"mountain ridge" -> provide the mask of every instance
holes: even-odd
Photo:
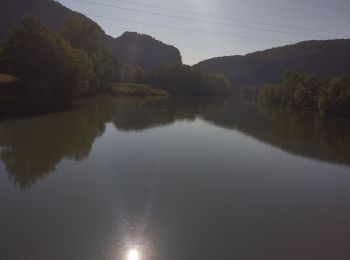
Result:
[[[284,71],[291,70],[302,73],[307,73],[314,74],[322,78],[326,78],[341,74],[350,73],[350,39],[336,39],[334,40],[314,40],[301,42],[284,46],[267,49],[268,50],[258,51],[244,55],[237,55],[216,57],[199,62],[195,65],[209,73],[222,73],[228,77],[234,85],[239,88],[244,85],[268,83],[272,83],[277,82]]]

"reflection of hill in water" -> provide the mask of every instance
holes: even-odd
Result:
[[[113,122],[118,130],[127,131],[138,131],[171,124],[177,120],[194,120],[198,114],[205,113],[222,108],[224,103],[220,100],[200,98],[171,98],[167,99],[151,98],[121,98],[97,97],[81,101],[79,108],[71,111],[30,118],[6,121],[0,123],[0,158],[5,164],[10,177],[17,184],[23,188],[28,188],[39,179],[49,175],[64,158],[78,160],[84,160],[89,154],[96,138],[104,133],[106,123]]]
[[[236,104],[233,102],[227,110],[223,113],[205,117],[206,120],[218,126],[230,129],[236,129],[263,142],[267,143],[293,154],[312,158],[328,162],[346,164],[350,164],[350,138],[349,134],[350,126],[350,122],[345,119],[341,118],[324,117],[312,115],[305,115],[295,112],[288,112],[269,107],[259,106],[255,106],[251,104]]]
[[[125,131],[140,131],[155,127],[165,126],[173,123],[178,120],[186,120],[191,121],[195,120],[197,116],[216,111],[223,111],[227,101],[219,98],[177,97],[173,97],[171,98],[118,98],[114,99],[113,118],[113,123],[118,130]]]
[[[118,131],[140,131],[156,127],[169,125],[179,120],[194,120],[197,116],[220,127],[224,127],[228,129],[236,129],[259,140],[294,154],[314,158],[323,161],[346,164],[350,164],[350,137],[348,133],[350,129],[350,123],[343,119],[303,116],[297,113],[289,114],[282,111],[250,105],[241,105],[227,100],[204,98],[121,98],[99,97],[81,101],[80,108],[75,110],[38,117],[8,121],[0,123],[0,158],[5,164],[10,177],[17,184],[23,188],[30,187],[35,181],[52,173],[63,158],[78,160],[83,160],[89,155],[96,137],[100,136],[105,132],[105,124],[112,121]]]
[[[81,109],[38,117],[9,121],[4,122],[0,124],[1,135],[0,136],[1,158],[5,164],[6,168],[14,182],[21,186],[22,188],[29,187],[37,180],[47,175],[51,172],[55,170],[55,166],[64,158],[71,158],[77,160],[82,160],[88,156],[91,150],[94,141],[96,137],[102,135],[105,129],[105,122],[111,120],[111,116],[108,112],[108,105],[104,100],[98,98],[93,100],[85,100]]]

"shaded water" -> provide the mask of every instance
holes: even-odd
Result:
[[[350,122],[344,119],[324,118],[285,112],[229,100],[198,98],[167,98],[153,99],[99,97],[82,101],[79,109],[45,116],[0,122],[0,259],[65,259],[104,260],[121,259],[129,260],[244,259],[350,259]]]

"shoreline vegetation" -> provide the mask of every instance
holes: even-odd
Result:
[[[116,83],[110,85],[110,94],[120,96],[168,96],[169,94],[168,92],[159,88],[154,87],[150,85],[134,83]]]
[[[50,30],[37,19],[32,17],[26,18],[13,30],[9,38],[4,42],[0,42],[0,56],[1,68],[0,73],[3,73],[0,93],[0,119],[43,114],[63,110],[71,106],[74,101],[82,97],[103,93],[111,93],[116,95],[147,96],[152,95],[163,96],[168,95],[193,96],[219,96],[230,95],[230,84],[226,77],[220,74],[208,74],[195,67],[175,63],[159,65],[154,71],[146,72],[141,68],[129,65],[121,64],[117,59],[107,48],[101,37],[101,28],[93,21],[83,16],[73,16],[67,19],[61,31],[57,33]],[[160,86],[156,88],[152,86]]]
[[[61,32],[53,32],[45,26],[37,19],[32,17],[26,18],[15,28],[9,38],[0,44],[0,120],[10,118],[43,114],[53,112],[62,111],[72,106],[73,102],[80,98],[104,93],[127,96],[166,96],[170,95],[179,96],[228,96],[233,94],[231,83],[223,74],[209,74],[203,71],[197,66],[189,66],[181,63],[165,64],[160,65],[151,71],[145,71],[139,67],[120,63],[114,55],[110,53],[100,35],[101,28],[93,21],[83,16],[74,16],[66,20]],[[272,84],[264,84],[256,86],[244,86],[241,90],[241,96],[283,109],[293,109],[299,111],[307,111],[327,115],[333,115],[350,117],[350,75],[338,76],[325,80],[313,75],[299,74],[295,72],[288,72],[283,74],[280,82]]]
[[[302,112],[310,112],[322,115],[329,115],[346,117],[350,117],[350,75],[345,75],[337,76],[324,80],[322,80],[315,75],[301,74],[294,72],[287,72],[282,75],[280,83],[270,84],[265,84],[254,86],[246,86],[241,89],[241,97],[250,99],[262,104],[273,106],[282,109],[292,110]]]

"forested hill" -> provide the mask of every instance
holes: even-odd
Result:
[[[161,63],[182,63],[182,59],[180,53],[178,49],[170,45],[164,44],[163,42],[159,41],[148,35],[142,34],[135,32],[125,32],[124,34],[114,40],[109,42],[109,47],[112,51],[118,57],[121,62],[128,64],[135,65],[141,67],[147,71],[151,71],[154,68]]]
[[[244,56],[236,56],[220,57],[207,60],[201,62],[196,65],[210,73],[223,73],[231,80],[236,87],[240,87],[247,84],[252,85],[271,82],[272,83],[277,82],[284,71],[292,70],[297,72],[304,73],[315,74],[321,78],[325,78],[346,73],[350,73],[350,39],[344,40],[309,41],[303,42],[297,44],[280,47],[248,54]]]
[[[101,33],[106,44],[110,51],[115,55],[117,59],[123,62],[138,66],[146,70],[150,70],[163,63],[181,63],[181,56],[179,51],[174,47],[163,43],[149,36],[135,33],[126,33],[116,39],[108,35],[100,28]],[[75,15],[82,15],[67,8],[55,1],[51,0],[1,0],[0,11],[0,41],[5,40],[9,35],[13,28],[17,24],[26,16],[35,16],[51,29],[55,31],[60,31],[66,19]]]

